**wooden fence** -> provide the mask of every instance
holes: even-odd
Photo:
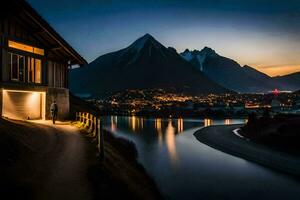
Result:
[[[89,113],[83,112],[76,112],[76,121],[80,123],[81,127],[83,127],[86,131],[90,133],[92,137],[93,137],[96,139],[98,152],[101,159],[104,159],[104,140],[103,131],[101,127],[101,122],[100,118]]]

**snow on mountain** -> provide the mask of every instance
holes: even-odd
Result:
[[[221,85],[225,87],[233,90],[239,92],[245,93],[260,92],[265,92],[275,88],[276,87],[280,88],[280,85],[275,83],[270,77],[248,66],[242,67],[235,61],[231,59],[218,55],[214,50],[208,47],[204,47],[201,51],[195,50],[192,51],[186,50],[180,55],[188,61],[197,69],[202,72],[210,78]]]

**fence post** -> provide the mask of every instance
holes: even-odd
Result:
[[[94,116],[93,121],[93,136],[96,137],[97,135],[97,120],[96,116]]]
[[[84,121],[84,113],[80,112],[80,122],[83,123]]]
[[[104,141],[103,132],[101,128],[101,121],[98,117],[97,120],[97,128],[98,144],[99,158],[102,160],[104,160]]]

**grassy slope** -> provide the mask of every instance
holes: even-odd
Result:
[[[136,161],[137,153],[135,146],[133,143],[124,139],[115,137],[110,133],[105,131],[104,135],[105,139],[104,146],[105,144],[105,158],[103,162],[95,156],[97,151],[95,139],[88,134],[83,128],[82,132],[85,136],[90,146],[89,151],[89,177],[91,181],[94,193],[96,199],[100,198],[109,199],[118,199],[122,198],[129,199],[163,199],[152,179],[148,176],[143,167]],[[77,126],[81,127],[78,123]]]
[[[147,174],[142,166],[137,161],[137,151],[134,144],[122,138],[115,138],[111,133],[105,132],[105,162],[99,162],[94,156],[97,150],[95,141],[83,130],[81,131],[85,133],[87,141],[90,145],[90,164],[89,176],[90,176],[94,189],[96,197],[107,197],[108,199],[117,198],[123,198],[127,197],[133,199],[162,199],[162,198],[154,182]],[[96,107],[87,102],[82,100],[79,98],[72,95],[70,100],[71,104],[71,111],[74,113],[80,111],[89,112],[95,115],[99,114]]]

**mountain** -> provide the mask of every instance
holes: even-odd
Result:
[[[233,60],[219,55],[212,49],[208,47],[204,47],[201,51],[195,50],[191,51],[187,49],[180,55],[193,65],[197,70],[201,71],[211,79],[221,85],[227,88],[238,92],[245,93],[262,92],[266,92],[271,90],[275,88],[281,88],[279,84],[275,82],[272,78],[265,74],[256,70],[252,67],[248,66],[241,67],[237,62]]]
[[[299,90],[300,88],[300,72],[296,72],[296,73],[289,74],[287,75],[274,77],[274,81],[275,80],[280,83],[286,88],[288,88],[288,90],[293,90],[291,91]]]
[[[181,93],[195,94],[220,93],[225,93],[230,91],[209,79],[200,71],[196,69],[188,62],[179,55],[174,48],[167,48],[157,41],[151,35],[147,34],[134,42],[129,46],[121,50],[103,55],[91,62],[88,66],[71,70],[70,75],[70,88],[73,93],[78,94],[91,94],[96,96],[100,96],[106,93],[121,91],[127,89],[156,89],[158,88],[175,91]]]

